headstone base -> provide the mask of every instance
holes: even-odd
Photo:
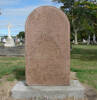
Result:
[[[81,99],[83,100],[85,97],[85,89],[80,83],[78,80],[71,80],[70,85],[71,86],[34,86],[36,85],[32,86],[28,86],[24,83],[26,82],[21,81],[16,84],[11,91],[11,96],[16,99],[25,99],[29,100],[28,99],[34,100],[38,99],[36,100],[47,100],[45,99],[50,100],[59,100],[57,99],[62,100],[67,98],[71,98],[73,97],[81,100]],[[73,100],[72,98],[71,100]]]

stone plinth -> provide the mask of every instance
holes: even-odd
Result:
[[[36,9],[30,14],[26,22],[26,46],[25,44],[26,50],[26,83],[29,85],[44,85],[55,86],[59,85],[63,86],[65,85],[69,85],[70,78],[70,27],[69,22],[67,17],[62,11],[55,7],[49,6],[44,6]]]
[[[25,82],[22,82],[22,81],[16,84],[12,90],[11,93],[12,93],[12,97],[16,99],[25,99],[29,100],[27,99],[36,100],[65,100],[65,98],[71,98],[73,97],[78,99],[67,99],[70,100],[84,100],[85,95],[84,94],[85,90],[83,86],[80,84],[78,80],[71,80],[70,85],[71,86],[26,86]]]

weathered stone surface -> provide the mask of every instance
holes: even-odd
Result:
[[[29,85],[69,85],[69,80],[70,80],[69,76],[70,72],[70,27],[69,22],[67,17],[62,11],[55,7],[49,6],[44,6],[36,9],[30,14],[26,22],[26,61],[26,83]]]
[[[80,83],[78,80],[71,80],[70,82],[70,86],[27,86],[26,87],[25,82],[21,82],[21,81],[16,84],[11,91],[12,97],[18,99],[24,99],[26,98],[28,100],[29,98],[33,98],[32,99],[36,97],[38,99],[33,99],[36,100],[43,100],[47,99],[43,97],[47,97],[48,99],[49,100],[87,100],[83,97],[85,97],[85,89]],[[72,97],[77,98],[75,99],[72,98]],[[72,99],[70,99],[71,97]],[[69,99],[66,99],[67,98]]]

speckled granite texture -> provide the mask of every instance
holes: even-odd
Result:
[[[49,6],[43,6],[36,9],[29,15],[27,20],[26,23],[26,46],[25,44],[26,50],[26,81],[27,85],[48,85],[52,86],[59,85],[69,85],[70,78],[70,25],[67,17],[62,11],[55,7]]]

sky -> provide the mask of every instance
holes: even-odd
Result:
[[[43,5],[49,5],[54,6],[58,8],[59,8],[61,4],[54,2],[53,2],[50,0],[0,0],[0,10],[2,14],[0,16],[0,36],[4,36],[8,34],[8,24],[11,24],[12,25],[11,30],[11,35],[13,36],[17,35],[20,31],[25,31],[25,22],[27,18],[28,15],[36,8]]]

